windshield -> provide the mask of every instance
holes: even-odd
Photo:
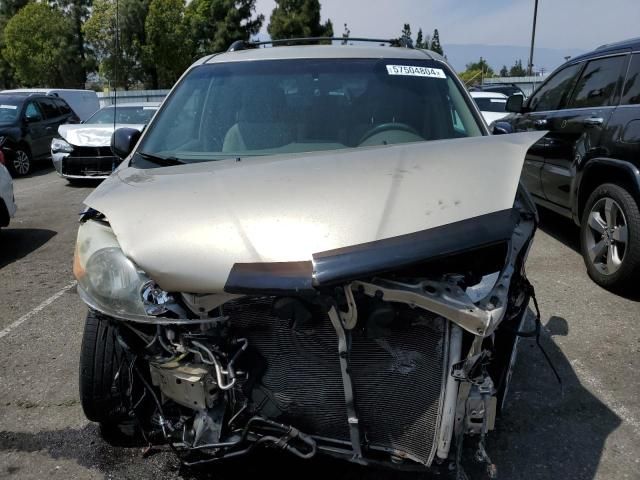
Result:
[[[114,124],[114,112],[117,111],[115,122],[119,124],[147,124],[157,109],[159,108],[155,106],[118,106],[116,107],[106,107],[98,111],[85,122],[85,124]]]
[[[0,123],[4,124],[13,123],[17,121],[22,101],[19,102],[8,99],[4,99],[0,98]]]
[[[507,98],[489,98],[475,97],[474,100],[478,106],[481,111],[490,112],[505,112]]]
[[[234,157],[317,151],[483,135],[481,130],[452,74],[439,63],[429,60],[412,61],[375,59],[295,59],[211,64],[195,67],[176,88],[142,140],[139,151],[149,156],[169,158],[183,162],[205,161]],[[133,162],[141,161],[138,155]]]

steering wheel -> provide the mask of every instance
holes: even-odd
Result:
[[[398,122],[388,122],[376,126],[371,129],[364,134],[361,138],[359,144],[361,144],[373,136],[386,131],[393,130],[402,131],[410,133],[422,138],[416,129],[407,124]]]

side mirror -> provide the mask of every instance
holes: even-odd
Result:
[[[139,139],[141,134],[139,130],[132,128],[119,128],[114,131],[111,138],[111,149],[114,155],[122,159],[126,158],[132,151]]]
[[[523,95],[515,94],[508,97],[506,104],[505,110],[509,112],[516,113],[523,113],[523,105],[524,99]]]
[[[26,124],[34,123],[42,120],[40,116],[34,115],[25,115],[24,120]]]
[[[491,124],[491,126],[492,134],[496,135],[513,133],[512,125],[508,122],[501,121],[497,121]]]

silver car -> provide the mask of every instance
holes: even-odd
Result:
[[[110,175],[117,166],[121,160],[112,153],[110,146],[111,137],[114,129],[127,127],[131,129],[142,130],[158,109],[160,103],[154,102],[138,102],[106,107],[99,110],[81,124],[63,124],[58,129],[58,134],[51,142],[51,156],[54,167],[60,176],[70,181],[89,178],[96,179],[103,179]]]
[[[507,393],[517,343],[533,292],[525,274],[525,261],[538,222],[535,209],[519,180],[526,151],[543,133],[490,136],[476,106],[444,58],[427,51],[387,46],[293,46],[254,48],[249,47],[200,59],[183,75],[143,134],[136,130],[120,129],[113,134],[112,147],[125,161],[87,200],[78,235],[74,265],[80,296],[89,307],[80,362],[81,400],[86,416],[114,434],[143,434],[148,440],[169,443],[184,465],[202,465],[240,456],[262,447],[276,447],[303,459],[326,453],[359,463],[430,469],[450,462],[461,471],[461,448],[464,437],[472,437],[480,456],[492,468],[483,442]]]

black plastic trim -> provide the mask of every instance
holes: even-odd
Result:
[[[313,276],[313,265],[311,261],[301,261],[297,262],[288,262],[236,263],[231,270],[224,288],[224,292],[235,294],[254,294],[277,295],[294,293],[298,294],[315,293],[312,282]]]
[[[320,286],[343,280],[360,278],[407,266],[418,262],[454,254],[508,240],[512,235],[518,215],[514,209],[508,209],[413,233],[339,249],[313,254],[315,269],[315,285]]]

